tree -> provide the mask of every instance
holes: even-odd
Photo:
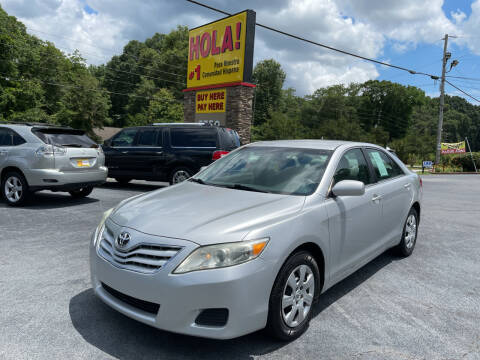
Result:
[[[387,81],[379,81],[375,80],[365,82],[362,86],[362,101],[360,109],[363,113],[367,115],[362,121],[364,129],[368,131],[377,126],[382,126],[389,134],[391,139],[397,139],[405,136],[407,130],[410,124],[410,120],[414,107],[422,104],[425,97],[424,92],[416,87],[410,86],[406,87],[398,84]]]
[[[124,95],[145,93],[146,80],[149,82],[149,97],[159,89],[166,88],[178,101],[183,99],[182,91],[185,87],[187,68],[188,44],[188,27],[179,26],[168,34],[155,34],[144,42],[136,41],[131,41],[125,46],[122,55],[114,56],[104,67],[91,70],[110,93],[112,106],[109,114],[114,120],[114,126],[124,126],[135,118],[135,122],[141,122],[146,121],[143,111],[148,105],[148,100],[138,107],[140,101],[133,101],[136,105],[132,105],[132,98]]]
[[[270,118],[272,113],[276,111],[281,101],[282,89],[286,76],[279,63],[272,59],[271,59],[258,62],[253,71],[252,79],[257,86],[255,90],[255,100],[254,104],[255,108],[253,121],[254,125],[260,125]]]

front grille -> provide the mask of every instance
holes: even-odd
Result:
[[[222,327],[226,325],[228,318],[228,309],[224,308],[212,308],[208,309],[205,309],[200,312],[195,321],[196,325],[209,326],[218,327]]]
[[[102,284],[103,289],[111,295],[121,301],[129,305],[145,312],[157,315],[160,305],[155,303],[150,302],[138,299],[122,293],[114,289],[103,283]]]
[[[103,258],[118,267],[144,273],[152,273],[158,270],[163,266],[174,256],[180,251],[182,247],[178,246],[163,245],[147,243],[139,243],[135,245],[127,250],[120,250],[116,248],[113,233],[107,228],[105,228],[100,244],[98,252]]]

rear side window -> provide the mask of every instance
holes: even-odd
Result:
[[[5,128],[0,128],[0,146],[11,146],[12,144],[12,137],[9,129]]]
[[[80,130],[71,129],[53,128],[33,128],[32,132],[43,141],[48,144],[59,146],[72,147],[82,147],[86,148],[96,146],[96,143],[90,138],[84,132]]]
[[[400,167],[396,164],[394,160],[389,157],[388,155],[381,151],[372,149],[367,149],[369,159],[373,166],[376,176],[378,180],[382,180],[392,178],[398,176],[404,175],[404,173]]]
[[[14,132],[13,133],[13,146],[21,145],[22,144],[26,142],[21,136]]]
[[[111,142],[111,146],[118,147],[128,147],[133,146],[133,143],[135,138],[138,131],[138,129],[124,129],[113,138]]]
[[[217,144],[217,134],[215,128],[170,128],[171,139],[171,143],[173,147],[199,147],[216,148]]]
[[[26,142],[22,137],[15,132],[7,128],[0,128],[0,146],[14,146],[22,144]]]
[[[221,147],[225,149],[226,150],[232,150],[240,146],[240,140],[238,135],[235,130],[227,128],[218,128],[219,133],[221,138]]]
[[[155,129],[145,129],[140,132],[138,140],[136,145],[139,146],[156,146],[156,140],[157,130]]]

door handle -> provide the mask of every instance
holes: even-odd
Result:
[[[376,194],[372,197],[372,201],[374,202],[379,201],[383,198],[382,197],[381,195],[377,195]]]
[[[2,156],[7,154],[7,151],[0,151],[0,155],[2,155]]]
[[[411,185],[410,183],[406,183],[408,184],[404,184],[404,187],[407,189],[409,189]]]

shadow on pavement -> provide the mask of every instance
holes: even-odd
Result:
[[[70,207],[79,205],[84,204],[94,203],[99,201],[98,199],[94,198],[95,194],[95,190],[89,197],[83,198],[74,198],[67,193],[63,192],[57,193],[50,192],[48,191],[35,193],[31,194],[26,203],[20,207],[23,209],[42,210],[49,209]],[[9,205],[2,199],[0,202],[0,208],[9,208]]]
[[[133,182],[125,184],[123,184],[116,182],[112,181],[108,181],[101,186],[103,188],[110,189],[127,190],[144,192],[153,191],[164,187],[168,185],[167,183],[137,183]]]
[[[131,319],[110,308],[95,297],[92,289],[88,289],[76,295],[70,300],[69,309],[70,316],[74,327],[87,342],[113,357],[121,359],[247,359],[270,353],[288,344],[275,341],[262,331],[231,340],[217,340],[198,338],[181,335],[159,330]],[[378,271],[392,262],[398,259],[389,252],[386,252],[332,288],[322,295],[314,310],[315,317],[336,301],[364,282]]]

